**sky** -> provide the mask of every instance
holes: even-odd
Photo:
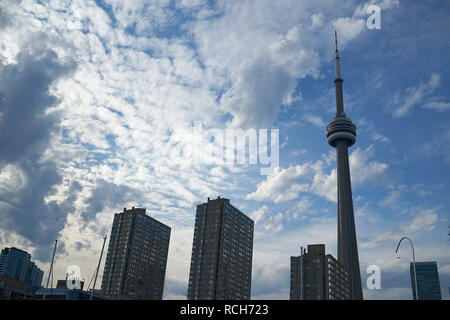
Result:
[[[437,261],[443,299],[449,299],[450,275],[449,221],[450,139],[450,67],[448,63],[450,19],[450,2],[443,0],[422,1],[212,0],[166,0],[154,1],[82,0],[34,1],[2,0],[0,6],[0,246],[27,249],[47,277],[54,240],[59,239],[55,267],[55,279],[64,279],[68,265],[80,265],[82,278],[89,282],[96,268],[104,235],[109,235],[114,214],[132,206],[146,208],[149,215],[172,227],[163,299],[186,299],[196,206],[210,198],[223,197],[255,221],[252,279],[252,299],[289,299],[290,256],[299,256],[300,246],[324,242],[327,252],[337,257],[336,151],[326,143],[325,127],[335,114],[334,67],[334,29],[338,32],[346,114],[357,126],[357,143],[349,149],[350,165],[364,299],[412,299],[409,264],[413,256],[408,243],[403,242],[397,256],[394,251],[400,238],[408,235],[414,242],[416,261]],[[194,142],[194,123],[201,121],[205,133],[231,129],[279,131],[279,165],[268,174],[261,174],[262,163],[230,163],[219,157],[195,163],[188,152],[199,148]],[[378,265],[381,271],[381,289],[366,288],[369,265]],[[380,7],[381,29],[368,29],[368,5]],[[207,135],[202,142],[217,147]],[[103,261],[97,284],[99,288],[103,271]]]

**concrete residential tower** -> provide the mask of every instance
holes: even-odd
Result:
[[[171,228],[146,214],[146,209],[134,208],[128,210],[124,208],[123,213],[115,213],[102,281],[102,294],[117,299],[137,299],[162,300]]]
[[[325,254],[325,244],[315,244],[313,245],[308,245],[308,252],[301,247],[301,255],[296,257],[291,257],[290,295],[290,300],[345,300],[350,299],[350,284],[348,272],[342,266],[331,254]]]
[[[240,211],[231,205],[229,200],[220,198],[211,201],[208,197],[208,202],[198,205],[196,214],[189,282],[187,300],[249,300],[251,293],[251,277],[254,222]]]
[[[336,47],[335,54],[335,70],[336,74],[335,78],[336,102],[336,114],[334,118],[326,128],[328,143],[336,149],[337,153],[337,188],[338,210],[338,260],[350,274],[351,299],[358,300],[363,299],[360,271],[355,226],[351,184],[348,152],[348,148],[354,144],[356,140],[356,127],[349,118],[347,118],[344,112],[342,83],[343,79],[341,78],[339,54],[337,43],[337,36],[335,31]]]
[[[10,278],[17,279],[23,283],[33,287],[37,287],[41,286],[43,276],[44,272],[40,269],[37,266],[31,259],[31,255],[25,251],[14,247],[2,249],[0,256],[0,276],[2,275],[6,276]]]

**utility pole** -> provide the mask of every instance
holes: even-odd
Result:
[[[93,300],[93,296],[95,288],[97,278],[99,269],[100,267],[102,257],[107,236],[106,235],[103,239],[103,243],[101,252],[98,264],[95,275],[93,287],[91,293],[90,300]]]
[[[52,256],[51,264],[49,273],[46,286],[46,290],[44,292],[43,300],[47,299],[46,298],[46,292],[48,288],[50,277],[51,275],[53,280],[53,266],[55,254],[57,246],[57,244],[58,240],[56,238],[54,248]],[[53,284],[53,281],[52,282]]]

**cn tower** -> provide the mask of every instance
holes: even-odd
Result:
[[[337,183],[338,217],[338,260],[348,271],[350,275],[351,287],[351,298],[354,300],[362,300],[363,298],[358,254],[351,186],[350,172],[348,154],[348,148],[354,144],[356,140],[356,127],[349,118],[347,118],[344,112],[342,84],[344,83],[341,75],[339,53],[337,43],[337,35],[335,30],[335,41],[336,45],[335,56],[335,69],[336,111],[335,117],[326,128],[328,143],[337,150]]]

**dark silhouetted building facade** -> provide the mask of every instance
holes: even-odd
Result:
[[[208,197],[208,202],[197,206],[192,252],[187,299],[192,300],[250,300],[251,291],[252,255],[253,245],[254,221],[230,204],[229,199],[219,198],[211,201]]]
[[[18,300],[31,299],[33,296],[29,285],[17,279],[9,277],[4,275],[0,275],[0,300]]]
[[[290,300],[345,300],[351,298],[349,274],[339,262],[330,254],[325,254],[325,244],[316,244],[314,245],[308,245],[308,252],[303,251],[301,255],[296,257],[291,257],[290,296]]]
[[[115,214],[112,229],[102,282],[102,294],[109,297],[120,299],[148,299],[157,300],[162,299],[171,229],[167,226],[146,214],[146,209],[134,208]]]
[[[43,271],[39,269],[33,261],[31,261],[31,255],[25,251],[14,247],[2,249],[0,256],[0,274],[10,278],[16,279],[32,287],[37,287],[41,286],[43,275]]]
[[[416,274],[417,280],[418,300],[442,300],[437,264],[436,262],[416,262]],[[416,300],[416,294],[414,282],[413,263],[410,263],[410,271],[413,294],[413,299]]]

